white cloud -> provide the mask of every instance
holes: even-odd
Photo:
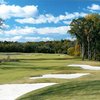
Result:
[[[100,5],[95,4],[91,4],[93,5],[86,7],[90,10],[100,10]]]
[[[35,24],[48,23],[52,23],[50,22],[57,23],[59,20],[57,18],[50,14],[45,14],[47,15],[41,15],[36,18],[32,18],[31,16],[31,18],[17,19],[14,21],[21,23],[22,24],[26,23]]]
[[[15,21],[22,24],[27,23],[32,24],[36,24],[49,23],[57,23],[61,21],[64,21],[78,17],[82,17],[86,15],[86,13],[78,13],[80,12],[68,13],[67,12],[63,15],[56,16],[56,17],[51,14],[49,14],[41,15],[36,18],[31,18],[33,17],[21,19],[15,19]]]
[[[4,24],[0,27],[6,29],[10,27],[9,25],[2,23]]]
[[[13,37],[1,38],[0,37],[0,41],[14,41],[14,42],[19,40],[23,37],[21,36],[15,36]]]
[[[34,33],[34,28],[30,27],[23,27],[25,28],[18,27],[14,28],[16,29],[7,30],[9,31],[4,31],[5,34],[10,34],[14,35],[25,34],[23,35],[28,34]]]
[[[53,39],[49,37],[42,37],[44,38],[40,37],[25,37],[24,39],[27,41],[52,41]]]
[[[29,37],[25,36],[27,37],[23,36],[15,36],[13,37],[6,37],[0,38],[0,41],[11,41],[16,42],[17,41],[21,41],[21,39],[24,39],[22,41],[35,41],[33,42],[42,41],[51,41],[55,39],[48,37],[31,37],[27,36]]]
[[[61,26],[59,27],[49,27],[41,28],[37,29],[37,33],[44,34],[56,34],[54,33],[61,34],[66,34],[67,32],[70,28],[69,26]]]
[[[69,26],[65,26],[53,27],[45,27],[41,28],[31,27],[27,27],[27,26],[23,28],[19,27],[17,27],[14,29],[6,31],[4,31],[4,35],[5,34],[17,35],[22,34],[22,35],[29,34],[66,34],[67,32],[70,28]]]
[[[46,22],[45,18],[43,21],[43,19],[39,19],[37,20],[31,17],[31,18],[18,19],[14,20],[17,22],[22,24],[26,23],[33,24],[37,24],[46,23]]]
[[[1,5],[0,6],[0,17],[4,19],[7,19],[13,17],[18,17],[22,18],[31,17],[35,16],[38,11],[37,6],[33,6],[35,5],[20,7],[22,6],[10,5],[3,4]]]
[[[70,24],[72,22],[70,21],[63,21],[64,24]]]
[[[21,23],[22,24],[26,23],[35,24],[48,23],[53,23],[51,22],[56,23],[60,20],[58,18],[53,16],[54,15],[48,14],[44,14],[46,15],[41,15],[36,18],[32,18],[31,16],[31,18],[17,19],[14,21]]]

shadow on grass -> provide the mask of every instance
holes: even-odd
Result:
[[[32,67],[31,66],[25,67],[21,66],[23,67],[19,66],[21,67],[12,67],[8,66],[10,67],[2,66],[1,65],[0,69],[5,70],[15,70],[13,69],[17,70],[15,69],[22,70],[29,70],[27,69],[32,70],[81,70],[81,68],[74,67],[76,68],[72,67],[66,67],[62,66],[60,67],[56,66],[50,67],[46,66],[48,67],[38,67],[40,66]]]
[[[21,60],[41,60],[39,61],[44,60],[67,60],[78,59],[76,58],[37,58],[35,59],[18,59]]]

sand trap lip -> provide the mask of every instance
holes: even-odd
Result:
[[[44,87],[49,86],[56,84],[57,83],[37,83],[35,84],[8,84],[0,85],[0,100],[14,100],[22,95],[23,95],[34,90],[36,90]]]
[[[90,73],[77,73],[73,74],[46,74],[39,77],[32,77],[29,79],[34,79],[47,78],[56,78],[65,79],[69,79],[78,78],[85,75],[88,75]]]
[[[72,64],[67,66],[79,67],[84,68],[82,69],[94,70],[100,70],[100,66],[96,66],[84,65],[76,64]]]

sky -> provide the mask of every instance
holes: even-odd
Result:
[[[2,30],[0,30],[0,41],[16,41],[20,42],[35,41],[48,41],[57,40],[68,39],[72,40],[74,39],[68,32],[68,31],[70,28],[70,23],[73,19],[86,16],[87,14],[96,13],[100,13],[100,0],[0,0],[0,19],[1,17],[4,21],[2,28]]]

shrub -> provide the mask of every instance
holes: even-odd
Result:
[[[74,56],[75,47],[70,47],[69,49],[68,47],[67,53],[72,56]]]

